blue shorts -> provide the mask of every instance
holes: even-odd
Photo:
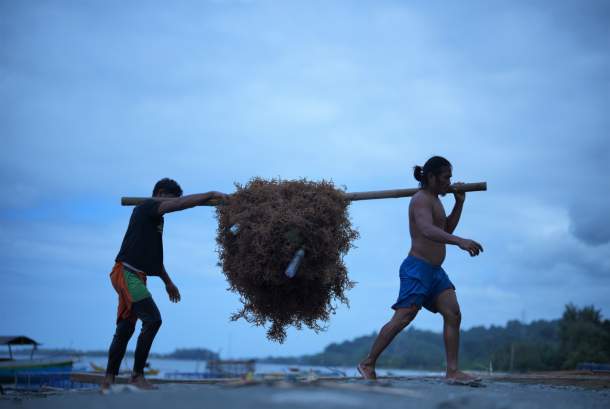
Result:
[[[433,265],[419,258],[412,256],[408,256],[403,262],[400,267],[400,289],[397,302],[391,307],[394,309],[412,307],[412,306],[423,307],[434,313],[438,312],[434,306],[434,302],[439,294],[448,289],[455,289],[455,287],[442,267]]]

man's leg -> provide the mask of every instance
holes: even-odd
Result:
[[[143,388],[150,388],[153,386],[144,379],[144,368],[154,339],[160,327],[162,322],[160,313],[152,297],[148,297],[132,304],[132,309],[135,314],[142,322],[142,327],[140,335],[139,335],[135,352],[134,364],[132,376],[132,382]]]
[[[443,317],[444,323],[443,334],[446,353],[447,366],[446,373],[446,377],[450,379],[467,381],[477,379],[458,370],[459,339],[460,333],[461,314],[455,291],[452,289],[447,289],[440,294],[435,301],[435,306],[438,311]]]
[[[398,308],[389,322],[384,325],[380,331],[368,355],[357,367],[365,379],[376,379],[375,367],[377,359],[392,341],[398,333],[399,333],[414,319],[418,312],[420,307],[414,306],[406,308]]]
[[[108,361],[106,369],[106,375],[102,385],[102,389],[106,389],[113,383],[115,378],[119,371],[121,362],[125,354],[128,343],[135,330],[135,320],[124,319],[118,322],[113,340],[109,349],[108,356]]]

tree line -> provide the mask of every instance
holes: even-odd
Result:
[[[526,324],[513,319],[504,326],[492,326],[488,328],[480,326],[461,331],[460,354],[460,366],[470,370],[523,371],[573,369],[580,363],[590,362],[601,363],[610,363],[610,321],[602,319],[601,311],[589,306],[580,308],[568,303],[560,320],[539,320]],[[445,369],[445,355],[442,334],[411,327],[399,334],[378,360],[378,367],[411,369],[440,370]],[[366,356],[377,334],[373,334],[348,341],[330,344],[321,353],[294,358],[271,358],[266,361],[300,364],[332,366],[354,366]]]

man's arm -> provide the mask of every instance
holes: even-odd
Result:
[[[415,222],[419,230],[425,238],[432,241],[445,244],[450,244],[459,246],[463,250],[468,251],[471,256],[477,256],[483,249],[481,245],[473,240],[462,238],[449,233],[433,224],[433,216],[431,204],[422,198],[415,198],[412,203]]]
[[[458,192],[454,191],[455,203],[454,207],[447,219],[445,231],[452,235],[459,222],[463,208],[463,206],[465,199],[465,192]],[[464,184],[459,182],[455,185]]]
[[[158,209],[159,215],[163,215],[163,214],[182,210],[205,204],[211,200],[226,200],[227,195],[220,192],[212,191],[205,193],[188,195],[177,198],[168,199],[161,202]]]
[[[165,285],[171,302],[176,302],[180,301],[181,297],[178,289],[173,282],[166,271],[164,266],[162,266],[162,271],[157,273],[150,273],[147,275],[153,276],[157,276],[161,278]]]
[[[448,217],[447,220],[445,229],[447,233],[452,234],[457,226],[459,222],[461,215],[463,207],[463,201],[457,201],[457,199],[452,211]]]
[[[460,239],[460,238],[451,234],[433,224],[433,213],[431,203],[421,197],[419,198],[415,198],[412,203],[415,222],[419,230],[426,239],[440,243],[457,245]]]

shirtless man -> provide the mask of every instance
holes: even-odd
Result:
[[[170,301],[179,302],[181,298],[179,291],[165,269],[163,262],[163,248],[162,237],[164,222],[164,214],[182,210],[205,204],[212,200],[226,200],[228,195],[218,192],[212,192],[182,196],[182,189],[176,181],[166,178],[157,182],[153,190],[153,197],[169,199],[162,201],[150,199],[134,208],[121,248],[115,260],[115,264],[110,276],[112,284],[119,296],[119,301],[116,330],[109,351],[105,378],[102,384],[102,391],[107,390],[114,381],[125,353],[128,342],[134,332],[137,319],[142,320],[142,327],[136,346],[133,371],[129,382],[142,389],[151,389],[155,388],[144,378],[144,369],[152,343],[161,325],[161,315],[146,285],[147,276],[158,276],[164,282]]]
[[[414,170],[414,178],[420,182],[421,189],[412,197],[409,208],[409,226],[412,243],[410,251],[400,268],[400,290],[398,300],[392,307],[395,311],[390,321],[383,326],[368,355],[358,366],[358,370],[365,379],[376,379],[375,367],[377,359],[394,338],[399,333],[413,320],[422,306],[434,313],[438,312],[442,315],[444,322],[443,334],[447,360],[446,379],[457,381],[470,381],[476,378],[458,370],[459,335],[461,316],[454,286],[441,266],[446,256],[446,244],[456,245],[474,257],[484,250],[478,242],[452,235],[459,221],[466,193],[453,191],[456,203],[448,218],[439,197],[451,191],[452,165],[444,158],[435,155],[425,163],[424,167],[416,166]]]

